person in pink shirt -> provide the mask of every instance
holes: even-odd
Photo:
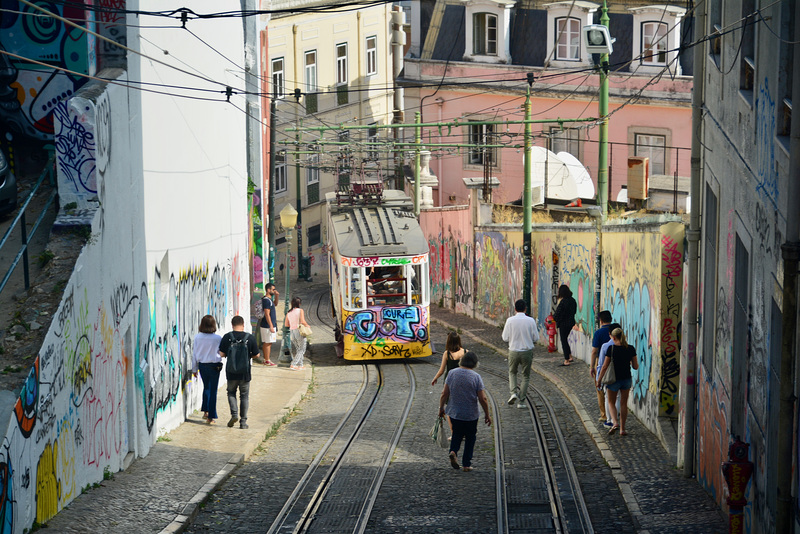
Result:
[[[290,330],[290,348],[292,359],[290,369],[295,370],[300,370],[304,369],[304,356],[307,346],[307,339],[300,334],[299,325],[309,326],[305,319],[304,311],[301,307],[301,299],[298,297],[294,297],[291,302],[291,309],[287,314],[285,320],[285,324]]]

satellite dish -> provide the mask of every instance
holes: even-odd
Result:
[[[575,157],[570,153],[561,151],[557,155],[566,165],[575,183],[578,192],[577,196],[584,199],[594,199],[595,195],[595,188],[589,173],[583,164]]]
[[[542,147],[534,146],[531,153],[531,170],[532,174],[531,181],[533,187],[543,187],[547,178],[547,194],[549,198],[571,201],[579,196],[576,184],[566,164],[554,153]]]
[[[616,201],[618,202],[627,204],[628,200],[628,193],[627,188],[622,188],[618,193]]]

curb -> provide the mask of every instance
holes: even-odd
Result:
[[[313,365],[310,365],[306,375],[306,390],[298,390],[274,418],[263,435],[254,437],[247,441],[243,447],[243,452],[234,453],[223,468],[216,473],[190,500],[181,513],[164,528],[160,532],[160,534],[175,534],[184,532],[191,524],[199,513],[201,507],[213,493],[220,489],[223,483],[230,478],[235,469],[244,464],[250,457],[257,447],[267,439],[267,435],[273,431],[276,425],[282,424],[284,418],[293,411],[296,407],[305,397],[313,381]]]
[[[611,469],[612,474],[617,483],[626,506],[630,513],[637,531],[641,534],[648,534],[648,531],[641,528],[643,514],[630,484],[626,479],[619,463],[613,454],[607,442],[594,425],[593,418],[588,414],[581,401],[571,394],[572,390],[564,382],[561,378],[542,368],[534,359],[532,370],[555,385],[565,396],[572,405],[582,422],[587,433],[591,436],[603,458]],[[470,332],[463,331],[462,335],[466,335],[481,344],[491,349],[500,355],[506,353],[507,349],[501,348]],[[432,318],[432,320],[451,330],[457,331],[458,327],[438,318]]]

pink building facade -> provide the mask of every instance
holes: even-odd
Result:
[[[521,121],[530,72],[534,75],[531,90],[532,120],[564,119],[564,123],[533,124],[534,145],[556,152],[568,152],[586,166],[596,190],[599,147],[599,123],[569,120],[598,118],[599,77],[592,56],[585,52],[580,28],[599,21],[599,5],[589,2],[559,3],[527,2],[524,7],[493,0],[477,0],[458,3],[415,1],[411,16],[412,38],[401,81],[406,87],[406,123],[419,111],[423,124],[459,122],[460,127],[424,127],[423,139],[431,144],[431,171],[439,177],[439,187],[433,191],[434,204],[441,206],[464,204],[469,196],[462,178],[491,176],[500,179],[491,199],[496,203],[520,201],[523,184],[523,128],[522,124],[470,125],[470,121]],[[648,156],[651,188],[685,182],[690,173],[692,67],[688,58],[678,54],[681,41],[692,38],[681,9],[663,5],[635,7],[610,9],[610,34],[617,39],[609,61],[609,200],[616,200],[621,190],[627,187],[629,156]],[[434,147],[438,144],[470,143],[495,145],[489,149]]]

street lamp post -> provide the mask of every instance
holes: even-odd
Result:
[[[281,223],[286,232],[287,249],[286,257],[285,280],[285,298],[284,317],[288,314],[290,302],[290,262],[289,260],[291,253],[292,230],[297,222],[298,213],[288,202],[285,207],[280,212],[280,217]],[[282,330],[283,342],[283,356],[290,354],[290,332],[285,321]]]

